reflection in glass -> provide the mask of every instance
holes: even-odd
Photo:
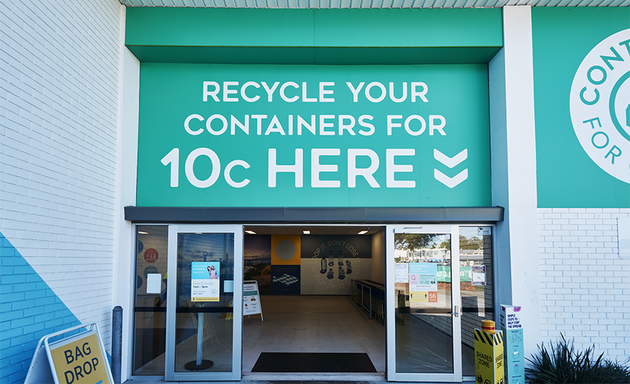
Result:
[[[395,252],[396,333],[396,372],[401,373],[453,373],[454,369],[453,363],[452,320],[450,312],[452,307],[450,275],[451,267],[451,253],[450,234],[405,234],[397,233],[394,238]]]
[[[463,376],[475,376],[474,359],[474,328],[481,329],[481,321],[485,319],[494,320],[494,305],[492,291],[493,286],[492,271],[492,227],[487,226],[483,227],[460,227],[459,245],[460,263],[460,285],[462,301],[462,350]]]
[[[168,226],[137,226],[136,267],[136,288],[134,313],[135,317],[134,349],[133,358],[133,375],[164,375],[165,359],[164,360],[166,329],[166,299],[168,244]]]
[[[232,372],[232,352],[234,260],[234,234],[210,233],[180,233],[178,237],[177,278],[175,372],[201,371],[218,372]]]

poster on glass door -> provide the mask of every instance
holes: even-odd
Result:
[[[219,262],[192,262],[191,269],[191,302],[218,302],[220,295],[220,283]]]
[[[409,281],[409,264],[405,263],[396,263],[395,266],[395,283],[408,283]]]
[[[433,303],[433,302],[437,303],[437,264],[429,263],[409,263],[409,281],[410,303],[422,303],[426,302]]]

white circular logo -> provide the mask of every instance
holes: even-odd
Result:
[[[612,176],[630,184],[630,80],[630,28],[614,34],[603,40],[589,52],[580,65],[573,79],[570,96],[570,112],[574,131],[584,150],[597,165]]]

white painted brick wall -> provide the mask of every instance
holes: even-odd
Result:
[[[630,259],[620,259],[618,249],[617,218],[630,216],[630,209],[553,209],[538,209],[540,277],[541,316],[543,339],[555,341],[562,332],[567,338],[573,338],[577,348],[584,349],[594,345],[597,354],[605,352],[608,357],[624,362],[630,355]]]
[[[114,245],[118,106],[121,18],[123,9],[117,0],[77,0],[65,1],[44,0],[26,2],[0,1],[0,231],[15,247],[81,322],[98,322],[104,337],[109,345],[109,326],[111,322]]]

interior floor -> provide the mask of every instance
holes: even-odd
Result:
[[[264,296],[260,298],[263,315],[263,322],[260,315],[245,316],[243,320],[243,372],[247,373],[251,372],[260,354],[265,352],[366,352],[378,372],[385,372],[386,341],[384,325],[373,319],[369,318],[354,306],[349,296],[299,296]]]

